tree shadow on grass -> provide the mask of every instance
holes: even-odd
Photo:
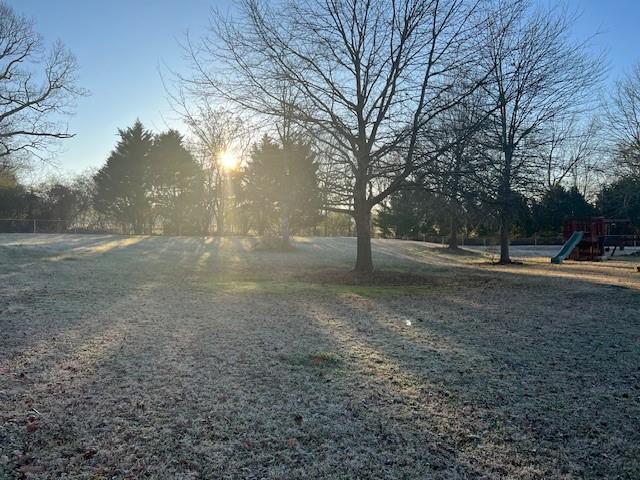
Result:
[[[134,244],[128,244],[104,253],[97,265],[93,256],[74,262],[49,262],[51,255],[47,250],[29,254],[19,261],[17,273],[11,277],[11,285],[0,294],[0,324],[6,333],[0,359],[4,362],[12,362],[21,355],[36,355],[35,351],[48,351],[52,344],[59,344],[63,352],[67,349],[65,338],[83,338],[92,332],[88,329],[103,329],[102,325],[87,321],[87,315],[92,314],[101,317],[104,312],[112,310],[130,298],[134,298],[154,280],[138,269],[123,269],[123,258],[117,254],[134,248]],[[113,241],[110,237],[99,241],[85,243],[82,248],[93,248]],[[135,245],[139,249],[146,238],[142,237]],[[65,257],[64,250],[55,255]],[[100,270],[100,275],[95,275],[96,269]],[[120,314],[127,314],[125,309]]]
[[[537,284],[538,291],[531,304],[504,303],[504,294],[522,295],[521,285],[486,300],[485,305],[467,301],[474,293],[466,290],[458,295],[431,293],[421,300],[380,301],[349,297],[334,305],[331,317],[337,319],[367,318],[369,327],[365,331],[352,333],[371,350],[398,364],[400,370],[437,384],[448,391],[453,410],[466,413],[464,418],[457,418],[468,429],[480,418],[493,425],[486,432],[470,431],[479,440],[464,448],[476,462],[491,457],[495,466],[509,466],[511,476],[524,476],[527,468],[539,467],[538,473],[553,477],[572,474],[593,478],[609,475],[635,476],[640,468],[637,459],[638,432],[627,421],[640,413],[633,399],[633,385],[637,386],[640,355],[635,347],[639,330],[638,322],[628,323],[639,304],[631,291],[613,310],[608,324],[598,315],[599,298],[592,295],[594,288],[601,291],[606,288],[589,282],[574,282],[568,286],[565,279],[565,290],[589,292],[589,296],[580,296],[581,307],[564,302],[555,285]],[[457,347],[448,355],[438,355],[433,346],[443,343]],[[451,415],[451,423],[456,425],[456,417]],[[517,446],[518,455],[509,451]]]
[[[414,423],[413,407],[408,408],[392,377],[378,379],[386,393],[368,391],[367,369],[353,358],[316,318],[284,297],[232,295],[213,297],[166,282],[146,293],[147,309],[131,313],[123,326],[112,318],[106,332],[119,331],[117,343],[97,353],[86,370],[79,369],[71,375],[58,375],[56,367],[47,383],[31,392],[34,407],[43,415],[35,431],[15,430],[18,448],[28,450],[30,464],[46,466],[48,474],[124,476],[180,476],[197,474],[213,477],[258,478],[430,477],[435,478],[479,478],[484,475],[478,468],[460,461],[446,439],[431,431],[427,423]],[[88,335],[77,343],[79,352],[104,334]]]

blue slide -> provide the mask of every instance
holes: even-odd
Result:
[[[559,264],[563,262],[571,253],[575,247],[579,244],[582,239],[584,235],[584,231],[575,231],[572,235],[563,246],[557,255],[551,258],[551,263],[555,264]]]

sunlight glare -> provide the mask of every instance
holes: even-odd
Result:
[[[231,152],[227,151],[220,154],[220,164],[223,170],[229,172],[237,169],[239,165],[239,159]]]

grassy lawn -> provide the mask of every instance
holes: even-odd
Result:
[[[260,252],[252,239],[224,239],[51,235],[0,235],[0,478],[399,478],[640,478],[640,275],[631,261],[550,265],[547,258],[526,257],[522,266],[494,267],[480,254],[454,255],[428,244],[377,240],[373,249],[377,266],[390,274],[369,286],[345,276],[356,251],[354,239],[298,239],[293,253]]]

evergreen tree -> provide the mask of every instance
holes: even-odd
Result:
[[[597,204],[602,215],[609,218],[629,218],[636,227],[640,227],[640,180],[629,175],[618,180],[603,189],[598,197]]]
[[[291,227],[294,232],[317,225],[321,219],[320,212],[322,201],[318,175],[319,165],[315,155],[309,143],[292,143],[288,150],[289,159],[288,164],[288,174],[285,178],[285,193],[288,197],[290,222]]]
[[[412,186],[414,187],[401,189],[390,196],[388,202],[382,206],[376,218],[376,225],[381,231],[383,235],[398,238],[418,239],[420,235],[436,233],[432,229],[434,222],[432,209],[435,205],[442,206],[442,202],[437,199],[435,195],[420,186]]]
[[[105,165],[98,172],[94,177],[96,188],[94,202],[97,211],[104,214],[125,225],[132,226],[136,235],[144,232],[145,222],[149,222],[150,204],[150,154],[153,144],[153,134],[145,129],[140,121],[136,120],[133,126],[124,130],[119,130],[120,139],[114,150],[110,154]]]
[[[570,218],[588,218],[595,215],[595,208],[587,202],[583,195],[578,190],[575,186],[567,189],[560,185],[556,185],[548,190],[540,201],[533,205],[533,222],[538,232],[552,232],[557,233],[561,231],[564,221]]]
[[[189,151],[185,148],[181,134],[175,130],[170,130],[157,136],[150,154],[150,178],[152,190],[153,212],[159,214],[164,222],[165,231],[179,235],[185,233],[185,227],[192,232],[197,228],[198,220],[196,216],[198,212],[202,197],[202,180],[201,169]]]
[[[255,229],[261,236],[278,225],[285,227],[285,222],[295,230],[316,225],[320,218],[321,199],[318,181],[318,168],[312,148],[304,143],[291,143],[285,150],[273,140],[265,135],[260,142],[254,145],[251,152],[251,160],[244,173],[244,200],[251,212]]]
[[[278,215],[276,203],[280,195],[280,187],[284,181],[283,174],[284,170],[282,162],[281,149],[275,141],[265,135],[258,143],[253,145],[251,152],[251,160],[244,173],[244,180],[243,197],[251,212],[254,227],[259,235],[264,235],[277,221]]]

